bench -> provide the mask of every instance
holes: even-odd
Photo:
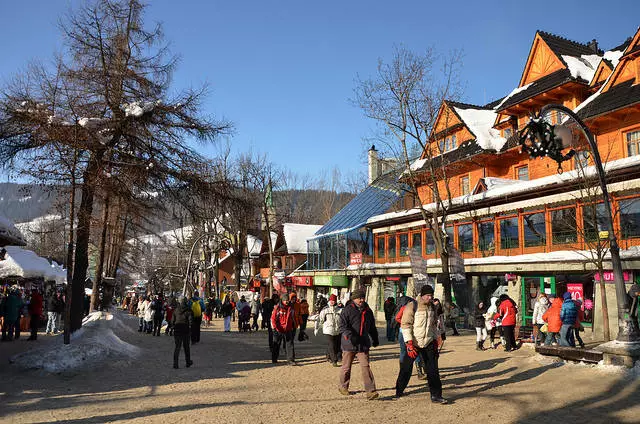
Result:
[[[560,357],[562,359],[581,362],[598,363],[603,360],[603,352],[592,350],[587,350],[579,348],[559,346],[546,346],[542,345],[540,346],[536,346],[535,351],[543,355]]]

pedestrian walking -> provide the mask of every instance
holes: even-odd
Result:
[[[298,341],[302,342],[303,341],[308,340],[308,335],[306,334],[306,330],[309,314],[309,305],[305,298],[300,301],[300,330],[298,336]]]
[[[295,365],[295,350],[294,343],[295,319],[293,305],[290,304],[289,294],[282,294],[280,301],[274,309],[271,318],[271,325],[274,332],[271,352],[272,354],[272,363],[277,363],[279,356],[281,346],[283,343],[287,356],[287,360],[290,365]]]
[[[226,296],[224,301],[221,307],[221,314],[223,318],[224,328],[224,332],[230,332],[231,323],[231,319],[233,308],[230,301],[229,296]]]
[[[585,330],[583,329],[582,322],[584,319],[584,312],[582,309],[582,301],[578,299],[574,300],[576,306],[577,312],[577,317],[576,322],[574,326],[574,333],[575,339],[579,344],[581,348],[585,348],[585,345],[580,335],[580,332]]]
[[[400,330],[401,322],[405,307],[409,303],[415,303],[415,298],[404,295],[398,299],[394,313],[394,320],[398,330],[398,342],[400,350],[399,358],[399,362],[402,363],[407,354],[406,348],[406,344],[404,340],[403,334]],[[424,363],[421,356],[415,357],[415,363],[417,374],[417,378],[420,380],[426,380],[426,374],[424,368]],[[434,299],[434,306],[439,313],[438,316],[440,320],[442,331],[442,337],[447,337],[444,334],[445,330],[443,318],[441,318],[443,314],[442,307],[438,299]]]
[[[533,340],[536,347],[546,336],[545,332],[541,331],[546,321],[543,320],[543,316],[549,308],[549,303],[546,294],[542,293],[536,301],[534,305],[532,317],[533,331]]]
[[[506,341],[505,351],[509,352],[517,349],[515,338],[515,328],[517,312],[517,307],[514,301],[507,295],[505,293],[499,297],[499,303],[498,311],[494,317],[496,319],[500,319],[504,333],[504,337]]]
[[[28,307],[28,311],[30,318],[30,328],[31,332],[30,337],[26,340],[33,341],[37,340],[37,334],[40,323],[41,317],[43,313],[43,297],[35,287],[32,291],[30,301]]]
[[[442,384],[439,373],[438,360],[439,355],[436,340],[438,336],[438,314],[433,302],[434,289],[426,283],[421,289],[420,294],[417,301],[408,303],[405,307],[402,318],[401,329],[406,345],[407,354],[401,364],[395,387],[397,398],[403,395],[410,378],[414,360],[420,355],[424,361],[432,403],[445,404],[449,402],[442,396]]]
[[[322,331],[326,338],[328,343],[327,352],[329,360],[334,367],[339,367],[338,363],[339,359],[338,354],[340,351],[340,314],[342,310],[337,305],[337,296],[333,293],[329,298],[328,304],[321,310],[315,323],[314,335],[317,335],[321,327]]]
[[[260,314],[260,307],[261,307],[259,299],[257,292],[251,299],[251,301],[249,305],[250,307],[252,321],[251,328],[252,330],[257,331],[259,330],[258,322],[258,318]]]
[[[503,331],[500,318],[495,318],[498,311],[499,301],[498,297],[491,297],[490,304],[485,315],[485,322],[489,323],[488,332],[489,330],[490,347],[496,350],[497,346],[495,338],[497,332],[499,336],[503,345],[506,345],[503,335]]]
[[[361,370],[367,399],[372,400],[379,397],[376,387],[374,377],[370,367],[369,356],[370,348],[379,346],[379,340],[373,313],[365,301],[365,291],[356,288],[351,295],[351,299],[345,306],[340,315],[340,326],[342,353],[342,362],[339,392],[344,395],[349,395],[349,388],[351,376],[352,361],[357,357]]]
[[[210,297],[209,297],[206,303],[205,309],[204,310],[203,317],[205,324],[206,327],[209,327],[212,319],[214,306],[214,302],[212,298]]]
[[[179,356],[181,348],[184,348],[186,367],[189,367],[193,365],[190,355],[190,334],[191,336],[190,326],[193,321],[193,312],[188,300],[183,297],[178,306],[174,312],[172,319],[174,331],[174,336],[175,346],[173,360],[173,368],[179,368]]]
[[[3,320],[2,331],[2,341],[10,341],[19,339],[20,333],[20,321],[23,304],[20,291],[15,285],[10,290],[3,302],[2,309]]]
[[[543,320],[547,325],[547,331],[544,344],[548,346],[553,344],[557,344],[562,325],[562,321],[560,316],[562,307],[562,298],[551,298],[551,305],[543,315]]]
[[[161,326],[162,328],[162,322],[164,318],[164,301],[161,294],[156,295],[151,305],[151,308],[153,312],[153,323],[152,334],[155,336],[160,336]]]
[[[458,336],[460,335],[457,329],[457,319],[461,310],[458,307],[455,303],[449,303],[448,306],[448,321],[447,321],[449,326],[452,330],[453,331],[452,335],[454,336]]]
[[[485,321],[485,315],[487,310],[485,307],[483,302],[480,302],[476,307],[474,313],[474,324],[476,332],[476,350],[480,351],[484,351],[484,343],[487,337],[487,331]]]
[[[205,309],[204,301],[199,297],[198,291],[194,291],[189,303],[192,311],[193,316],[193,320],[191,328],[191,340],[192,344],[200,343],[200,339],[202,316],[203,312]]]
[[[273,341],[273,329],[271,325],[271,316],[276,305],[279,303],[280,299],[277,293],[274,293],[271,298],[265,300],[262,305],[262,323],[264,326],[266,321],[266,328],[268,332],[268,339],[269,349],[272,349]]]
[[[394,312],[396,308],[395,301],[393,297],[388,297],[385,301],[383,307],[384,312],[385,316],[386,326],[386,333],[387,341],[394,342],[396,337],[396,323],[394,319]]]
[[[144,333],[151,334],[153,330],[153,320],[154,312],[152,308],[152,302],[150,297],[145,300],[144,319]]]
[[[165,331],[165,335],[173,336],[174,332],[173,319],[173,315],[178,306],[178,303],[176,298],[172,296],[165,306],[166,313],[166,317],[167,325]]]
[[[46,334],[53,334],[57,332],[57,304],[58,300],[57,295],[53,289],[47,299],[47,322],[45,330]]]
[[[573,329],[578,318],[577,309],[575,304],[571,297],[570,291],[563,294],[563,301],[560,314],[560,318],[562,323],[560,331],[560,346],[568,346],[575,347],[575,342],[573,338]]]

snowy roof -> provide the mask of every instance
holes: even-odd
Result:
[[[284,236],[288,254],[294,254],[298,253],[303,254],[307,254],[307,244],[306,240],[314,235],[322,226],[320,225],[311,225],[291,223],[284,223]]]
[[[257,257],[262,253],[262,249],[264,241],[261,239],[253,235],[247,233],[247,247],[248,253],[250,257]],[[270,232],[272,247],[273,245],[274,250],[276,245],[278,235],[274,232]]]
[[[471,107],[463,108],[453,102],[453,109],[476,138],[476,141],[481,148],[485,150],[491,150],[500,151],[507,140],[500,136],[499,131],[492,128],[497,118],[497,113],[492,110]]]
[[[66,280],[66,274],[62,268],[58,266],[49,264],[47,260],[37,255],[35,252],[15,246],[6,246],[7,253],[5,260],[0,262],[0,277],[4,278],[9,277],[38,278],[43,278],[46,280],[54,280],[59,283],[64,283]]]
[[[500,110],[503,104],[507,102],[510,98],[523,91],[527,90],[533,83],[534,82],[518,87],[512,90],[508,95],[503,98],[501,102],[496,105],[494,109],[496,110]]]
[[[26,245],[25,240],[22,234],[16,227],[13,222],[6,218],[2,215],[0,215],[0,246],[5,245]]]
[[[591,81],[595,73],[602,58],[602,56],[595,54],[589,55],[582,55],[578,57],[565,55],[562,55],[562,58],[567,65],[568,68],[573,78],[580,78],[588,82]]]
[[[168,245],[173,246],[183,242],[191,236],[194,230],[192,225],[182,227],[170,230],[157,234],[149,234],[130,239],[128,242],[132,244],[136,242],[157,246],[164,246]]]

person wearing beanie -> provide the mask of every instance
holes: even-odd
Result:
[[[339,392],[344,395],[349,395],[349,385],[353,360],[357,357],[361,368],[367,399],[372,400],[379,397],[369,362],[369,355],[370,347],[377,347],[379,343],[378,333],[375,324],[373,313],[365,301],[365,291],[357,289],[352,292],[351,299],[340,314],[340,322],[339,326],[341,335],[342,361]]]
[[[573,328],[577,319],[578,315],[577,309],[569,291],[563,294],[563,301],[560,314],[560,317],[562,324],[560,331],[560,346],[568,346],[575,347],[575,341],[573,335]]]
[[[287,356],[287,360],[290,365],[296,365],[295,360],[294,340],[295,338],[295,314],[294,309],[290,301],[290,295],[285,293],[281,296],[280,301],[274,309],[271,316],[271,325],[273,332],[273,339],[271,348],[272,358],[272,363],[277,363],[279,356],[281,346],[283,343]]]
[[[432,402],[442,404],[449,403],[442,396],[442,384],[439,373],[437,340],[439,319],[437,309],[433,302],[434,290],[430,285],[426,284],[420,289],[420,294],[416,301],[407,303],[402,314],[401,327],[402,336],[406,344],[406,354],[401,363],[395,387],[395,397],[398,398],[403,395],[411,376],[414,360],[419,356],[423,360]]]
[[[335,294],[331,294],[328,301],[328,304],[321,310],[315,323],[314,335],[317,335],[320,328],[322,326],[322,331],[326,338],[328,343],[327,352],[329,360],[334,367],[338,367],[338,354],[340,350],[340,327],[339,329],[340,315],[342,309],[337,306],[337,297]]]

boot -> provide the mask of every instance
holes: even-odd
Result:
[[[481,342],[477,342],[476,347],[475,351],[476,350],[477,351],[481,351],[484,349],[481,346]]]
[[[483,350],[481,351],[485,350],[484,345],[485,340],[483,340],[479,343],[480,349],[481,350]]]

